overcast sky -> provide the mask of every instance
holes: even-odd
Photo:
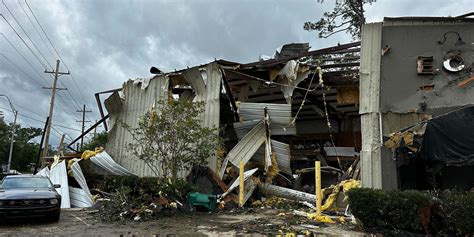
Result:
[[[322,4],[314,0],[287,1],[281,0],[270,1],[260,0],[208,1],[80,0],[28,0],[28,3],[72,74],[60,77],[60,86],[68,87],[68,92],[61,91],[55,109],[53,123],[66,127],[54,126],[58,131],[52,131],[51,143],[55,146],[59,143],[59,133],[65,133],[74,138],[79,135],[81,114],[75,111],[85,103],[92,112],[87,114],[88,120],[100,119],[93,93],[121,87],[122,83],[130,78],[149,77],[148,69],[153,65],[167,71],[205,63],[217,58],[240,62],[249,62],[257,60],[260,54],[273,55],[275,49],[286,43],[297,42],[309,42],[313,49],[351,42],[350,37],[340,34],[325,40],[318,39],[315,32],[304,31],[302,26],[305,21],[319,19],[325,11],[334,8],[334,1],[327,0]],[[0,34],[0,94],[8,95],[21,115],[17,120],[24,126],[42,127],[49,110],[50,91],[41,89],[42,86],[51,86],[52,78],[43,72],[45,68],[37,61],[46,59],[53,67],[57,58],[54,52],[38,26],[33,27],[25,13],[36,23],[24,0],[3,0],[34,43],[32,44],[4,5],[0,3],[0,11],[35,53],[33,55],[4,20],[0,17],[0,31],[20,52],[31,65],[31,67]],[[443,0],[418,1],[408,0],[379,1],[366,7],[368,22],[382,21],[384,16],[457,16],[473,9],[474,3],[470,0],[447,1]],[[0,111],[4,111],[6,122],[13,121],[9,106],[5,99],[0,99]],[[59,70],[68,71],[62,63]],[[36,47],[41,51],[42,55],[36,52]],[[13,66],[5,57],[19,67]]]

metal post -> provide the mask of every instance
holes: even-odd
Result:
[[[10,173],[11,164],[13,148],[15,132],[16,132],[16,124],[17,116],[18,112],[13,105],[8,96],[1,94],[0,95],[1,96],[5,97],[7,101],[8,101],[14,115],[14,120],[12,129],[11,134],[11,138],[9,154],[7,169],[7,173]]]
[[[239,206],[242,207],[243,207],[244,201],[244,166],[244,162],[242,161],[240,161],[239,168],[239,202]]]
[[[321,174],[320,165],[320,161],[315,161],[315,182],[316,200],[316,215],[319,216],[321,215],[321,201],[322,196],[321,189]]]
[[[14,141],[15,134],[16,130],[16,123],[18,111],[15,110],[14,113],[14,119],[13,126],[11,134],[11,140],[9,154],[7,170],[7,173],[10,173],[11,166],[12,156]]]

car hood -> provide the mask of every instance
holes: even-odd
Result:
[[[5,200],[32,199],[41,199],[58,198],[60,197],[56,192],[51,189],[0,189],[0,200]]]

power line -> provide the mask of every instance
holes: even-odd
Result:
[[[0,14],[5,21],[15,33],[20,39],[24,45],[25,45],[38,61],[44,68],[48,68],[47,67],[36,54],[19,34],[10,23],[5,17],[3,14]]]
[[[53,59],[54,58],[54,54],[48,46],[45,40],[38,30],[37,28],[23,6],[20,2],[20,0],[17,0],[18,4],[21,8],[24,13],[27,17],[28,20],[31,24],[45,46],[51,55],[53,55]]]
[[[64,125],[58,124],[53,123],[52,125],[58,127],[65,128],[63,129],[68,129],[72,131],[79,132],[81,132],[81,130],[69,127]],[[33,120],[34,121],[39,122],[44,124],[45,121],[39,119],[33,118],[29,116],[22,114],[19,113],[17,114],[27,119]],[[6,110],[10,112],[12,112],[11,109],[5,108],[7,107],[1,107],[0,105],[0,109],[2,109]]]
[[[4,1],[5,0],[2,0],[2,2],[5,7],[12,17],[17,24],[26,36],[27,37],[38,52],[40,55],[46,62],[50,67],[52,70],[52,66],[45,57],[28,34],[24,29],[20,23],[16,18],[15,16],[8,7]]]
[[[35,19],[35,20],[40,27],[42,31],[51,45],[54,50],[62,63],[66,68],[69,72],[70,71],[67,65],[59,53],[57,49],[54,45],[38,19],[29,5],[27,1],[28,0],[24,0],[28,8]],[[79,94],[82,98],[82,99],[88,106],[87,101],[82,93],[73,76],[70,73],[70,76],[72,80],[74,85],[79,92]],[[79,103],[78,106],[79,107],[80,107]]]
[[[31,62],[20,52],[6,36],[2,33],[0,33],[3,37],[10,45],[23,59],[30,67],[39,77],[45,79],[43,80],[48,80],[41,75],[43,74],[38,73],[34,67],[33,66]]]
[[[0,53],[0,57],[1,55],[2,57],[16,68],[25,74],[31,79],[37,83],[41,86],[42,86],[41,82],[36,81],[35,79],[21,68],[13,62],[7,57],[4,54]]]
[[[39,58],[29,46],[25,41],[18,33],[10,23],[5,17],[3,14],[0,14],[10,27],[16,34],[35,57],[42,66],[46,68],[46,65]],[[24,56],[6,37],[3,33],[1,33],[3,36],[7,41],[15,50],[29,65],[32,69],[36,72],[36,71],[30,62]],[[70,95],[73,101],[76,105],[79,109],[80,107],[79,103],[75,100],[71,93],[69,92]],[[35,45],[31,39],[18,22],[17,22],[15,16],[14,18],[17,23],[22,29],[23,31],[34,45]],[[12,16],[14,16],[13,15],[4,2],[3,3],[7,8]],[[66,101],[63,97],[61,99]],[[49,76],[54,79],[51,75]]]

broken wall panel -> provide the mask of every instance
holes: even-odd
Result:
[[[239,167],[240,161],[244,161],[244,164],[248,162],[259,148],[266,140],[266,136],[265,125],[263,121],[257,125],[245,136],[240,140],[228,154],[225,159],[218,175],[222,178],[224,174],[225,169],[229,161],[234,167]]]
[[[379,94],[380,90],[380,67],[382,42],[382,23],[372,23],[363,25],[362,32],[361,60],[360,73],[360,108],[359,113],[361,117],[362,149],[360,153],[361,157],[360,163],[362,172],[361,177],[363,187],[372,188],[382,188],[382,166],[381,151],[380,116],[379,102],[380,98]]]
[[[195,67],[188,69],[183,72],[184,79],[189,83],[194,90],[195,94],[193,101],[198,102],[204,102],[204,112],[201,117],[201,119],[203,126],[211,128],[219,128],[220,114],[220,94],[221,90],[222,74],[218,65],[216,62],[206,65],[204,73],[197,67]],[[208,160],[209,167],[215,172],[217,172],[217,157],[211,156]],[[218,136],[217,132],[214,136]],[[205,78],[202,78],[204,74]]]
[[[294,174],[292,173],[291,164],[290,147],[289,145],[275,140],[271,140],[271,147],[273,152],[275,153],[279,169],[284,173],[290,175]],[[252,158],[252,160],[255,160],[263,164],[264,162],[265,151],[263,146],[261,146],[255,153]]]
[[[144,89],[139,85],[134,84],[131,79],[123,84],[123,103],[120,112],[115,114],[111,113],[110,116],[110,121],[111,127],[108,134],[108,141],[106,147],[107,152],[113,157],[117,163],[139,176],[154,176],[154,174],[150,168],[142,161],[138,159],[134,159],[132,154],[127,147],[133,140],[131,135],[121,124],[121,122],[125,123],[133,127],[136,127],[141,116],[144,116],[146,112],[156,105],[156,101],[168,99],[168,90],[169,80],[166,75],[160,75],[151,79],[148,86]],[[109,108],[106,107],[109,112],[110,113]]]

